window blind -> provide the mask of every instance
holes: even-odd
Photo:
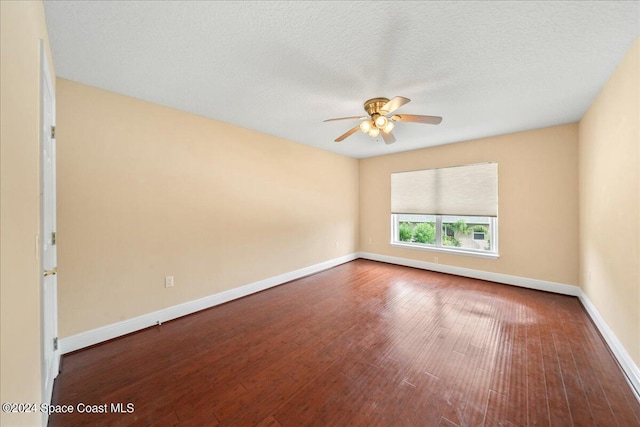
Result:
[[[393,214],[424,214],[470,216],[485,216],[496,217],[498,209],[497,184],[497,163],[485,163],[471,165],[434,169],[391,173],[391,209]]]

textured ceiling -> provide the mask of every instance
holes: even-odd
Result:
[[[57,76],[358,158],[366,157],[578,121],[640,33],[640,1],[568,2],[409,2],[292,2],[280,1],[258,2],[45,1],[46,17]],[[438,126],[399,122],[394,132],[398,142],[388,146],[359,132],[339,144],[332,141],[358,123],[346,121],[323,123],[326,118],[363,115],[362,103],[370,97],[406,96],[413,101],[399,109],[398,113],[438,115],[445,119]]]

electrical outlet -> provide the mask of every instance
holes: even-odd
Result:
[[[439,263],[439,259],[438,257],[434,257],[434,263],[438,264]]]
[[[165,288],[174,287],[174,277],[172,276],[169,276],[165,277]]]
[[[339,246],[339,244],[336,240],[335,244],[335,248],[338,248]]]
[[[371,244],[373,243],[373,240],[370,236],[368,239],[368,243]]]

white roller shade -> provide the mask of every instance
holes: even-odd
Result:
[[[445,168],[393,173],[391,175],[391,208],[393,214],[424,214],[470,216],[497,216],[498,207],[497,188],[497,162]]]

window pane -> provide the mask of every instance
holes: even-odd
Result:
[[[487,217],[446,216],[442,216],[442,246],[449,247],[458,247],[463,249],[491,251],[491,243],[490,239],[491,233],[491,218]]]
[[[436,241],[436,227],[435,225],[436,219],[434,215],[397,215],[397,233],[396,240],[402,242],[407,242],[428,245],[435,245]]]
[[[392,214],[393,226],[392,243],[405,244],[409,247],[417,247],[422,246],[426,248],[438,250],[438,248],[465,253],[474,252],[478,253],[497,254],[497,242],[492,242],[492,236],[497,235],[497,223],[496,218],[490,217],[468,216],[452,216],[409,214]]]

